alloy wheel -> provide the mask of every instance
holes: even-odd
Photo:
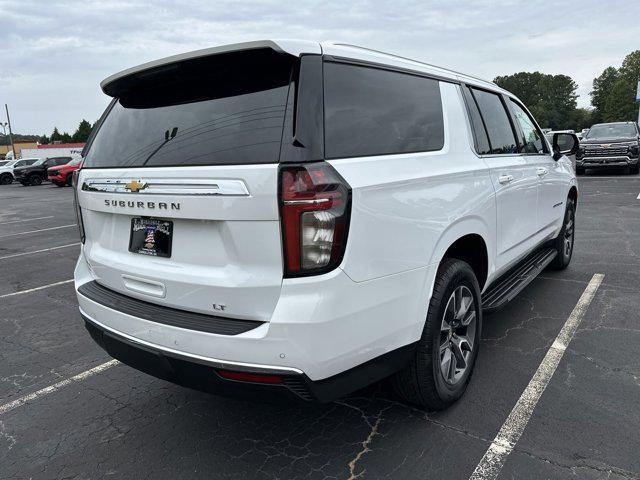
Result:
[[[563,251],[565,258],[569,258],[571,256],[574,240],[574,214],[572,210],[570,210],[567,220],[565,222],[564,234]]]
[[[447,302],[442,319],[441,326],[439,349],[441,374],[446,382],[452,385],[457,384],[471,366],[470,362],[473,354],[477,324],[477,312],[474,298],[469,288],[465,286],[459,286],[452,293]]]

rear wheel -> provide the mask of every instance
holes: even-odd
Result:
[[[557,255],[550,265],[551,269],[560,270],[565,269],[569,264],[571,260],[574,245],[575,233],[575,202],[572,198],[567,199],[567,204],[562,228],[558,236],[554,241]]]
[[[5,173],[0,176],[0,184],[3,185],[7,185],[12,183],[13,179],[12,175],[9,173]]]
[[[37,186],[42,184],[42,178],[40,175],[36,174],[32,174],[29,178],[29,184],[33,186]]]
[[[444,409],[456,401],[465,391],[471,377],[478,351],[482,320],[479,284],[472,269],[467,263],[456,259],[445,259],[439,267],[422,336],[410,364],[394,376],[393,383],[396,391],[406,401],[431,409]]]

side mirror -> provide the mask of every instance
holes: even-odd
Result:
[[[571,133],[555,133],[553,136],[552,146],[553,150],[553,159],[557,161],[564,155],[574,155],[578,152],[579,146],[579,141],[576,135]]]

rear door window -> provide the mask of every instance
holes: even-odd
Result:
[[[491,148],[485,127],[476,102],[467,86],[463,86],[462,90],[469,113],[472,126],[476,150],[478,154],[482,155],[491,153]]]
[[[338,158],[441,150],[444,144],[444,124],[439,81],[415,75],[362,66],[330,62],[325,62],[324,69],[325,108],[325,153],[328,158]]]
[[[261,164],[278,162],[287,97],[294,58],[268,49],[259,49],[196,59],[168,66],[157,74],[141,77],[114,102],[98,131],[86,155],[83,168]]]
[[[487,130],[491,147],[491,154],[513,154],[518,153],[518,148],[513,130],[507,112],[500,96],[483,90],[472,89],[473,95],[476,100],[485,125]]]

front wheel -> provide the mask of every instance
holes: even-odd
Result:
[[[438,270],[422,336],[418,343],[415,354],[407,367],[392,378],[396,392],[405,400],[425,408],[440,410],[446,408],[462,396],[470,380],[478,352],[482,321],[480,289],[473,270],[467,263],[456,259],[444,259]]]
[[[0,185],[8,185],[12,183],[13,179],[12,175],[8,173],[6,173],[0,176]]]
[[[562,270],[566,268],[571,261],[575,237],[575,200],[568,198],[564,216],[562,229],[554,241],[554,245],[557,253],[555,259],[550,263],[550,267],[555,270]]]
[[[42,180],[43,181],[41,176],[37,174],[34,174],[29,177],[29,184],[32,186],[37,186],[42,184]]]
[[[630,167],[630,173],[636,175],[640,173],[640,162]]]
[[[585,170],[584,167],[576,167],[576,174],[577,176],[581,176],[585,174]]]

